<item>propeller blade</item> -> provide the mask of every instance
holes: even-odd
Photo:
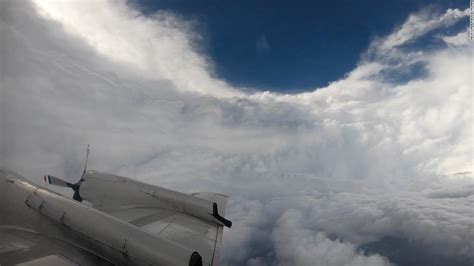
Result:
[[[45,176],[44,177],[44,181],[49,184],[62,187],[67,187],[71,188],[74,192],[73,199],[77,201],[82,202],[83,200],[81,196],[79,191],[82,181],[77,182],[79,183],[74,184],[67,182],[61,179],[51,175],[47,175]]]
[[[67,182],[61,179],[51,175],[45,175],[44,177],[44,181],[49,184],[64,187],[70,187],[70,184]]]
[[[87,149],[86,157],[85,162],[83,173],[84,176],[85,172],[86,174],[88,161],[90,150],[90,144],[88,144]]]
[[[80,179],[77,183],[70,183],[51,175],[45,175],[44,177],[44,181],[49,184],[62,187],[67,187],[71,188],[74,192],[73,197],[73,199],[77,201],[82,202],[83,200],[80,194],[80,187],[82,183],[84,180],[84,176],[87,171],[87,166],[89,155],[90,149],[90,145],[88,145],[87,148],[85,163],[82,175]]]

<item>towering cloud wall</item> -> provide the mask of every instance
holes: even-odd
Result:
[[[379,248],[395,237],[403,240],[394,243],[393,250],[411,247],[414,252],[452,263],[473,263],[474,248],[472,152],[472,55],[465,31],[447,34],[456,26],[467,21],[468,10],[449,9],[440,14],[426,9],[411,15],[389,35],[374,39],[356,67],[339,80],[310,92],[287,95],[235,87],[217,78],[212,69],[212,62],[199,52],[199,35],[193,31],[193,24],[164,11],[146,18],[122,1],[59,2],[41,1],[1,1],[0,6],[1,163],[36,181],[46,172],[75,180],[80,175],[86,144],[92,145],[90,168],[126,175],[143,181],[184,191],[218,191],[231,195],[227,213],[236,225],[224,237],[223,263],[231,265],[344,265],[387,265],[410,257],[394,257]],[[435,45],[429,47],[413,45],[422,37],[433,38]]]

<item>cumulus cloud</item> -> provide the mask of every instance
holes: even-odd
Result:
[[[212,71],[212,65],[206,57],[198,53],[196,45],[201,37],[192,31],[192,23],[181,20],[169,13],[163,11],[157,13],[150,17],[145,17],[138,12],[128,7],[125,1],[48,1],[34,0],[38,13],[45,18],[60,21],[65,31],[70,34],[78,37],[100,53],[117,62],[128,64],[137,74],[145,75],[149,78],[158,78],[169,80],[180,90],[204,92],[222,96],[239,95],[239,91],[234,89],[223,81],[213,78]]]
[[[334,240],[329,239],[325,233],[319,232],[305,228],[303,215],[299,212],[295,210],[287,210],[280,218],[273,232],[278,261],[279,265],[365,265],[369,266],[374,265],[390,265],[385,258],[375,255],[366,256],[362,254],[358,254],[353,244],[343,242],[338,239]]]
[[[398,29],[388,36],[384,38],[379,47],[384,50],[388,50],[414,40],[427,33],[432,30],[443,27],[448,27],[453,25],[461,19],[469,16],[469,7],[464,10],[454,9],[449,9],[443,14],[439,14],[429,9],[426,9],[414,14],[411,14],[405,22]]]
[[[459,46],[468,45],[469,43],[469,34],[467,30],[466,31],[457,33],[456,35],[450,36],[446,36],[444,35],[439,37],[447,44],[453,46]]]
[[[467,264],[473,262],[474,202],[472,167],[472,55],[468,45],[454,45],[429,50],[401,47],[437,29],[448,28],[466,16],[466,10],[449,9],[439,17],[427,10],[410,15],[405,23],[387,36],[374,40],[356,67],[342,78],[314,91],[287,95],[236,88],[214,77],[210,60],[199,52],[199,38],[191,23],[163,11],[146,18],[122,1],[32,1],[1,1],[0,6],[1,57],[0,72],[0,158],[2,164],[34,180],[48,172],[72,180],[79,177],[86,144],[92,144],[90,168],[119,174],[182,191],[217,191],[231,195],[226,213],[234,222],[234,227],[224,233],[223,265],[388,265],[393,258],[391,254],[370,253],[363,250],[364,246],[388,236],[402,237],[440,256],[459,259]],[[420,63],[425,73],[420,76],[410,76],[410,68]],[[409,75],[404,82],[392,79],[397,75]]]

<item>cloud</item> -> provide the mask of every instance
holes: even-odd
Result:
[[[462,10],[456,9],[448,9],[443,13],[436,11],[431,8],[427,8],[414,13],[410,14],[406,21],[387,36],[375,38],[370,44],[368,50],[362,55],[362,63],[370,63],[375,61],[385,65],[389,69],[384,69],[385,79],[401,76],[409,76],[411,71],[417,70],[415,68],[425,63],[426,57],[430,53],[432,49],[428,48],[426,43],[420,43],[419,40],[428,35],[433,31],[445,29],[455,25],[461,21],[466,21],[469,14],[469,9]],[[421,48],[414,48],[412,44],[418,44]],[[430,36],[432,40],[434,36]]]
[[[329,239],[325,233],[319,232],[305,228],[303,215],[298,210],[287,210],[280,218],[277,226],[273,232],[278,258],[279,265],[369,265],[391,265],[386,259],[378,255],[366,255],[356,252],[356,248],[353,244],[344,242],[337,239],[333,240]]]
[[[458,34],[451,36],[440,36],[441,39],[447,44],[453,46],[459,46],[468,45],[469,41],[469,34],[467,30],[463,32],[459,32]]]
[[[33,1],[39,12],[44,18],[59,21],[67,33],[79,37],[83,41],[108,58],[118,63],[128,64],[136,74],[152,79],[157,77],[168,80],[174,84],[178,90],[204,92],[222,96],[232,96],[242,94],[224,82],[213,77],[212,70],[212,65],[206,57],[198,53],[196,45],[201,37],[193,31],[193,26],[191,22],[183,21],[169,13],[162,11],[157,13],[150,17],[146,17],[127,6],[126,1],[89,1],[85,3],[81,1],[68,1],[56,2],[35,0]]]
[[[388,36],[384,38],[380,45],[381,50],[388,50],[400,46],[418,38],[427,33],[437,28],[449,27],[453,25],[463,18],[469,16],[469,10],[467,7],[465,10],[453,9],[447,9],[443,15],[428,9],[425,9],[415,14],[411,14],[405,22],[398,29]]]
[[[256,44],[256,48],[257,54],[261,55],[264,54],[268,53],[271,49],[271,48],[265,34],[261,34],[257,39]]]
[[[448,10],[439,19],[427,11],[410,15],[406,23],[387,36],[374,40],[357,66],[345,76],[323,88],[299,94],[281,94],[236,88],[213,76],[211,62],[195,48],[200,39],[192,29],[192,24],[165,12],[145,18],[121,1],[55,2],[2,1],[0,5],[1,59],[0,136],[2,164],[34,180],[48,172],[74,181],[80,175],[86,144],[92,144],[90,168],[119,174],[182,191],[217,191],[231,195],[226,213],[234,222],[234,227],[224,233],[223,265],[253,265],[306,264],[316,261],[321,265],[386,265],[390,262],[387,254],[364,253],[360,247],[388,236],[399,236],[439,255],[472,263],[474,251],[471,241],[474,228],[472,157],[472,56],[468,45],[459,45],[430,49],[400,47],[438,28],[448,27],[465,15],[465,11]],[[425,72],[401,82],[391,79],[396,75],[407,75],[415,62],[421,63]],[[390,46],[391,50],[385,54],[377,52]]]

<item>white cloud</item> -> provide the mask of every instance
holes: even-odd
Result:
[[[432,51],[425,46],[421,46],[421,49],[409,48],[409,44],[414,44],[421,38],[427,35],[437,29],[445,29],[455,25],[462,20],[466,20],[469,15],[469,9],[462,10],[456,9],[448,9],[443,13],[437,12],[430,8],[426,8],[418,12],[411,14],[404,23],[387,36],[373,40],[369,46],[368,50],[364,53],[362,62],[367,63],[374,61],[378,62],[386,66],[390,64],[390,71],[385,75],[386,77],[395,76],[400,73],[405,75],[409,73],[412,68],[426,59],[426,54]]]
[[[280,218],[273,233],[279,265],[339,265],[364,265],[368,266],[375,265],[391,265],[386,259],[377,255],[366,255],[356,252],[356,248],[354,244],[344,242],[338,239],[332,240],[327,237],[326,234],[305,228],[303,215],[299,211],[293,210],[287,210]]]
[[[180,90],[193,91],[223,96],[231,96],[243,94],[220,80],[213,78],[211,73],[212,65],[206,57],[196,52],[196,45],[201,36],[192,32],[192,23],[182,21],[167,12],[159,12],[149,18],[129,8],[124,0],[108,1],[49,1],[33,0],[44,17],[59,21],[66,32],[79,37],[98,52],[115,61],[128,64],[133,71],[152,79],[157,78],[169,80]]]
[[[387,264],[382,255],[361,253],[358,247],[387,235],[402,236],[440,254],[473,261],[473,218],[472,133],[472,56],[467,45],[429,51],[397,50],[397,60],[391,60],[392,54],[364,57],[357,67],[340,80],[332,82],[328,87],[300,94],[284,95],[267,92],[247,93],[213,77],[211,63],[194,48],[197,36],[192,31],[192,26],[168,13],[144,18],[121,2],[47,2],[2,1],[0,5],[1,57],[0,134],[2,163],[33,179],[49,173],[73,179],[80,173],[86,143],[92,144],[91,168],[120,174],[183,191],[218,191],[231,195],[227,213],[235,225],[224,236],[223,265],[242,265],[307,264],[315,257],[324,265]],[[450,10],[439,19],[428,13],[415,13],[395,32],[374,42],[369,49],[380,51],[382,45],[396,47],[415,39],[437,27],[448,27],[466,11]],[[388,79],[414,63],[423,63],[426,73],[401,83]]]
[[[422,11],[411,15],[408,18],[401,26],[401,27],[385,38],[380,45],[381,50],[388,50],[404,44],[421,36],[436,28],[448,27],[453,25],[461,19],[469,16],[469,7],[464,10],[454,9],[448,9],[445,13],[440,15],[428,9]]]
[[[441,39],[447,44],[453,46],[461,46],[468,45],[469,43],[469,33],[466,29],[466,31],[457,33],[456,35],[450,36],[440,36]]]
[[[384,194],[383,196],[346,193],[342,193],[316,201],[312,200],[308,216],[301,220],[310,221],[319,228],[327,232],[338,232],[339,236],[356,243],[364,243],[387,235],[405,238],[432,249],[438,254],[455,254],[462,256],[469,257],[474,246],[471,240],[474,236],[472,229],[473,225],[472,219],[474,212],[471,205],[474,198],[470,194],[455,198],[447,198],[439,197],[435,199],[421,196],[416,193],[405,193]]]

